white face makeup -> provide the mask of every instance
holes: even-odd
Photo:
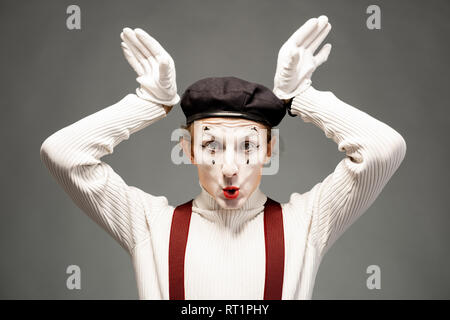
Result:
[[[221,207],[227,209],[239,209],[258,186],[261,180],[263,164],[269,160],[267,153],[267,130],[262,124],[249,120],[237,118],[206,118],[194,122],[194,144],[193,149],[195,157],[195,164],[197,165],[200,183],[209,194],[214,197]]]

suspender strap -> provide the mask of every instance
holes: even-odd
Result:
[[[282,294],[284,270],[284,238],[283,219],[281,205],[277,202],[269,198],[268,197],[265,204],[264,217],[264,228],[265,240],[266,262],[265,283],[264,296],[264,300],[281,300]]]
[[[185,300],[184,279],[184,270],[185,254],[192,211],[192,199],[184,204],[176,207],[172,219],[169,244],[169,292],[170,300]]]
[[[265,283],[264,294],[264,300],[281,300],[282,296],[285,252],[284,249],[284,238],[283,219],[281,205],[277,202],[267,197],[264,212],[264,228],[266,259]],[[192,209],[192,199],[184,204],[176,207],[173,216],[170,234],[169,251],[169,296],[170,300],[185,300],[184,279],[184,269],[185,255]]]

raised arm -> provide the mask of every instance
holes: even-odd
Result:
[[[314,52],[326,36],[331,28],[326,17],[322,16],[317,19],[311,19],[290,38],[291,43],[286,44],[286,56],[280,49],[274,92],[279,94],[280,98],[288,100],[293,97],[289,112],[293,116],[299,116],[304,122],[311,122],[323,130],[326,136],[337,143],[339,151],[345,152],[346,157],[338,163],[334,171],[305,194],[293,193],[290,200],[291,204],[306,211],[300,213],[310,215],[309,241],[317,250],[319,256],[323,256],[331,246],[354,221],[363,214],[375,200],[401,163],[406,153],[406,143],[399,133],[384,123],[338,99],[333,93],[317,91],[312,87],[310,78],[313,71],[327,59],[331,46],[327,44],[313,57]]]
[[[40,149],[41,159],[58,182],[81,209],[112,236],[125,249],[130,253],[137,244],[148,237],[148,229],[146,223],[146,215],[154,209],[167,204],[166,197],[155,197],[127,184],[109,165],[101,160],[103,156],[113,153],[114,148],[122,141],[128,139],[131,134],[166,116],[172,105],[178,103],[179,97],[176,92],[175,68],[172,58],[157,42],[142,30],[125,28],[122,34],[122,48],[129,63],[137,73],[141,85],[136,94],[129,94],[117,103],[82,119],[54,133],[44,141]]]

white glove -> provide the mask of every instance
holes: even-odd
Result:
[[[327,60],[331,49],[331,44],[325,44],[317,54],[313,56],[314,53],[330,31],[331,27],[326,16],[321,16],[318,18],[313,18],[309,20],[292,35],[282,46],[278,55],[277,66],[274,81],[274,87],[273,91],[276,96],[281,99],[289,99],[306,90],[311,84],[311,76],[317,67]]]
[[[136,94],[141,98],[159,104],[172,106],[176,104],[181,100],[177,93],[175,64],[172,58],[156,40],[143,30],[138,28],[134,30],[128,28],[124,28],[120,36],[123,41],[121,44],[125,57],[128,62],[138,75],[137,80],[140,85],[136,90]]]

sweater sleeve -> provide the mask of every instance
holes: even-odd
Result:
[[[43,142],[40,151],[41,159],[54,177],[79,208],[83,211],[114,238],[129,254],[138,242],[148,237],[148,227],[146,223],[146,210],[148,203],[167,203],[167,199],[163,197],[154,197],[145,193],[137,188],[127,185],[121,177],[105,162],[101,161],[102,156],[113,153],[114,147],[124,140],[128,139],[131,134],[166,116],[166,112],[162,106],[139,98],[133,94],[129,94],[117,103],[84,118],[54,133]]]
[[[346,154],[345,158],[340,161],[333,172],[304,195],[297,193],[291,195],[291,203],[309,203],[306,207],[310,216],[308,242],[318,250],[319,256],[323,256],[332,245],[358,217],[362,215],[374,201],[404,159],[406,151],[406,143],[401,135],[386,124],[374,118],[368,114],[341,101],[332,92],[322,92],[310,87],[304,92],[294,98],[291,107],[291,111],[294,115],[298,115],[305,122],[311,122],[323,130],[326,136],[338,144],[338,150]]]

